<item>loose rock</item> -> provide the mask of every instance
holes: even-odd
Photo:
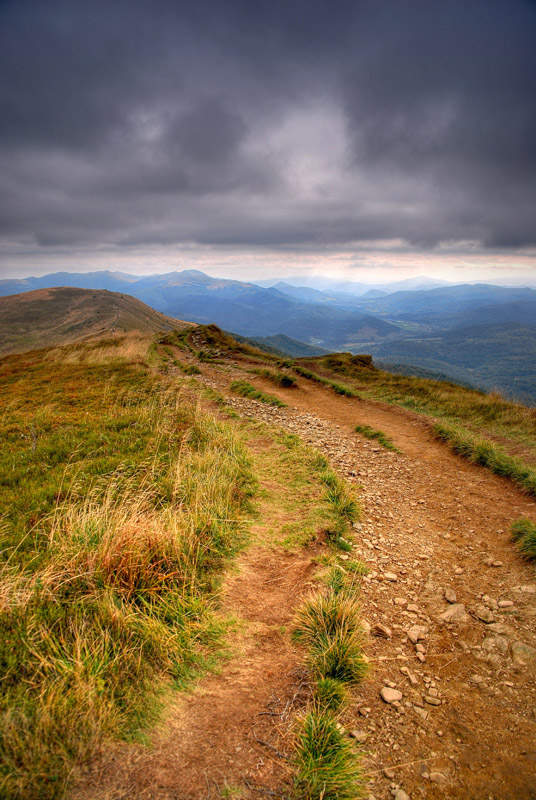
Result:
[[[395,702],[402,700],[403,695],[401,691],[386,686],[380,691],[380,695],[386,704],[391,704]]]
[[[454,603],[444,612],[439,616],[439,620],[448,623],[463,623],[468,621],[469,617],[466,612],[465,605],[460,603]]]

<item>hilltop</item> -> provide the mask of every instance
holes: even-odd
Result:
[[[158,312],[131,296],[103,290],[90,290],[79,288],[61,287],[36,290],[0,298],[0,354],[22,352],[33,349],[85,341],[99,337],[135,331],[144,334],[150,334],[171,329],[191,327],[191,324],[174,319]]]

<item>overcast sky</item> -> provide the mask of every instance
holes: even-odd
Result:
[[[375,282],[425,273],[453,280],[536,277],[536,3],[523,0],[98,0],[0,0],[0,275],[21,277],[65,269],[76,271],[107,269],[144,273],[196,267],[213,274],[245,278],[316,272]]]

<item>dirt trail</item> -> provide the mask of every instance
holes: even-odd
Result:
[[[287,746],[274,722],[284,723],[290,720],[299,685],[299,663],[285,632],[301,595],[309,586],[313,571],[312,552],[291,553],[276,545],[280,528],[288,520],[278,500],[285,492],[285,486],[270,480],[261,483],[261,497],[257,522],[251,526],[251,543],[226,578],[220,603],[226,615],[237,621],[229,637],[233,655],[222,663],[221,671],[203,679],[191,695],[179,696],[168,710],[150,746],[117,745],[89,767],[72,793],[73,800],[153,800],[193,800],[217,798],[258,796],[257,786],[280,788],[290,771],[279,748]],[[249,441],[250,450],[259,460],[270,444],[270,440]]]
[[[457,798],[467,800],[516,800],[536,798],[536,578],[533,568],[520,560],[509,539],[509,525],[522,514],[536,519],[536,503],[507,481],[458,458],[431,436],[429,425],[417,415],[376,402],[341,397],[309,381],[299,380],[299,389],[279,390],[255,377],[254,384],[283,398],[290,406],[279,410],[241,397],[228,400],[244,416],[262,419],[290,430],[320,449],[349,481],[362,486],[363,519],[356,526],[356,554],[371,570],[362,585],[363,615],[372,629],[367,651],[374,670],[362,686],[346,724],[363,743],[371,796],[378,800],[416,798]],[[248,784],[276,789],[287,774],[283,761],[270,756],[274,724],[266,710],[279,716],[299,683],[293,653],[279,627],[289,621],[298,596],[304,591],[312,572],[310,553],[290,555],[266,542],[266,525],[261,538],[241,559],[240,570],[227,581],[224,606],[246,621],[238,633],[237,654],[222,666],[221,674],[203,679],[197,692],[171,710],[151,750],[120,749],[72,797],[80,800],[128,797],[132,800],[189,800],[226,796],[224,786],[241,786],[243,798],[263,796]],[[202,382],[228,396],[229,381],[245,374],[235,365],[223,369],[203,365]],[[401,450],[398,455],[353,433],[357,422],[384,430]],[[386,686],[401,691],[401,699],[387,705],[379,693]],[[387,627],[386,637],[374,635],[377,622]],[[440,617],[446,613],[456,617],[450,622]]]

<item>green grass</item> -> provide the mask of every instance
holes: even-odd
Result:
[[[360,609],[354,593],[328,589],[307,599],[298,610],[293,638],[307,647],[308,653],[306,662],[312,674],[318,679],[331,678],[350,685],[358,684],[365,677],[367,665],[362,652],[363,633],[360,623]]]
[[[234,429],[199,410],[186,389],[147,369],[145,365],[116,360],[93,364],[61,363],[68,350],[58,352],[51,361],[27,355],[0,361],[2,412],[0,423],[0,501],[5,512],[2,522],[0,613],[0,668],[3,677],[0,693],[0,792],[3,798],[48,800],[63,797],[74,763],[88,757],[107,738],[128,738],[150,724],[157,714],[163,686],[185,687],[193,675],[210,666],[222,643],[223,624],[213,614],[222,568],[245,542],[244,524],[254,484],[246,448]]]
[[[511,529],[512,538],[521,554],[529,560],[536,560],[536,524],[525,518],[521,518],[512,524]]]
[[[433,430],[437,438],[449,444],[453,451],[476,464],[486,467],[496,474],[511,479],[529,494],[536,495],[536,469],[528,466],[521,460],[507,454],[502,447],[492,442],[483,439],[463,428],[442,423],[436,423]]]
[[[296,771],[295,784],[295,796],[301,800],[355,800],[364,796],[364,782],[359,763],[359,756],[351,741],[339,729],[336,719],[328,711],[312,710],[304,717],[297,734],[295,760]]]
[[[321,461],[319,477],[326,487],[326,500],[331,510],[333,518],[333,524],[330,532],[333,540],[342,550],[351,550],[351,544],[343,537],[349,530],[351,524],[360,518],[360,506],[350,486],[338,476],[336,472],[328,467],[323,469]]]
[[[230,387],[231,391],[242,396],[259,401],[268,405],[279,407],[286,407],[286,404],[274,395],[267,394],[255,388],[253,385],[246,381],[240,380],[231,381]]]
[[[336,393],[343,396],[352,397],[360,397],[359,392],[349,386],[324,377],[306,368],[295,364],[294,369],[296,373],[307,379],[317,382],[330,388]]]
[[[375,440],[384,447],[389,450],[396,452],[400,452],[389,437],[383,432],[379,430],[376,430],[366,425],[355,425],[355,431],[368,439]]]
[[[291,388],[296,386],[296,380],[292,376],[285,373],[279,372],[263,368],[256,368],[254,369],[248,370],[250,373],[269,380],[277,386],[284,388]]]

